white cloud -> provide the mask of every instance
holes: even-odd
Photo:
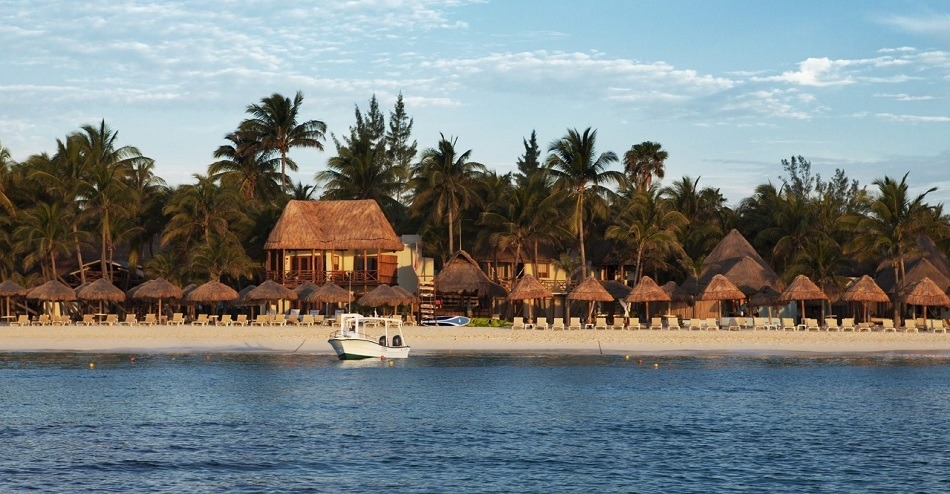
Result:
[[[778,76],[774,76],[752,79],[759,81],[778,81],[818,87],[855,84],[854,79],[842,70],[853,64],[851,60],[832,60],[826,57],[820,58],[809,58],[799,64],[798,71],[787,71]]]
[[[935,97],[930,95],[919,95],[915,96],[904,93],[891,94],[883,93],[874,94],[875,97],[882,98],[886,98],[904,102],[919,101],[926,101],[935,99]]]
[[[882,113],[875,114],[875,116],[883,120],[908,123],[946,123],[950,122],[950,116],[937,116],[917,115]]]
[[[932,14],[930,15],[917,17],[911,16],[895,16],[879,19],[879,22],[913,34],[935,36],[943,38],[950,36],[950,14]]]

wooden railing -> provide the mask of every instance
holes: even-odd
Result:
[[[553,293],[560,294],[567,293],[578,284],[576,281],[568,280],[537,280]],[[503,279],[498,283],[510,291],[513,287],[517,279]]]
[[[312,282],[316,284],[323,284],[329,282],[342,286],[350,283],[363,286],[367,286],[383,284],[394,284],[396,275],[385,275],[376,270],[359,270],[355,271],[335,270],[324,271],[300,270],[285,270],[281,271],[267,270],[265,274],[265,279],[274,281],[287,286],[297,286],[306,282]]]

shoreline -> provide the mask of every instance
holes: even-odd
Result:
[[[413,355],[493,353],[508,354],[604,355],[720,355],[725,354],[818,356],[822,355],[900,353],[950,355],[950,334],[918,333],[840,332],[725,331],[573,330],[567,331],[513,330],[506,328],[460,327],[416,327],[405,327],[403,333]],[[0,353],[66,352],[89,353],[255,353],[334,355],[326,340],[333,328],[327,327],[147,326],[94,326],[0,326]]]

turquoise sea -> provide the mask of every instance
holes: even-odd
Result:
[[[950,356],[892,355],[814,358],[742,356],[664,357],[568,356],[465,355],[414,356],[404,361],[341,362],[328,355],[203,355],[0,354],[0,492],[540,492],[950,492]]]

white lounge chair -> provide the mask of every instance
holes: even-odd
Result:
[[[134,313],[127,313],[125,319],[118,324],[123,325],[135,325],[138,323],[137,318]]]
[[[652,317],[651,320],[649,328],[651,330],[661,330],[663,329],[662,318],[660,317]]]
[[[942,319],[934,319],[930,320],[930,324],[931,323],[930,327],[932,332],[936,333],[940,332],[945,334],[947,332],[946,328]]]
[[[158,321],[156,314],[149,313],[144,316],[143,322],[142,320],[141,324],[144,325],[156,325]]]
[[[566,328],[565,329],[564,319],[560,317],[558,317],[553,319],[553,322],[551,328],[553,330],[565,330]]]
[[[797,327],[794,322],[793,318],[780,318],[781,325],[781,329],[785,331],[796,331]]]
[[[173,313],[173,317],[172,318],[168,323],[170,325],[183,325],[185,322],[184,318],[183,313]]]
[[[523,317],[514,317],[513,320],[512,329],[515,330],[522,329],[526,329],[526,326]]]
[[[233,322],[231,314],[223,314],[215,323],[216,326],[228,326],[232,325]]]
[[[841,329],[836,318],[825,318],[825,328],[827,332],[836,331],[836,332]]]
[[[238,314],[236,320],[232,321],[234,325],[243,326],[247,326],[249,322],[246,314]]]
[[[601,329],[605,330],[609,328],[606,322],[606,317],[597,317],[595,322],[594,329]]]
[[[718,326],[717,319],[715,318],[706,318],[704,324],[704,329],[709,330],[718,330],[721,328]]]
[[[692,318],[688,320],[688,326],[687,326],[689,330],[702,330],[703,326],[704,320],[697,318]]]
[[[842,318],[842,321],[840,327],[841,330],[846,332],[849,331],[853,332],[855,329],[854,318]]]
[[[568,330],[578,330],[582,329],[582,325],[579,317],[571,317],[569,320]]]
[[[545,330],[549,329],[549,325],[546,317],[538,317],[535,325],[535,329],[541,330]]]

